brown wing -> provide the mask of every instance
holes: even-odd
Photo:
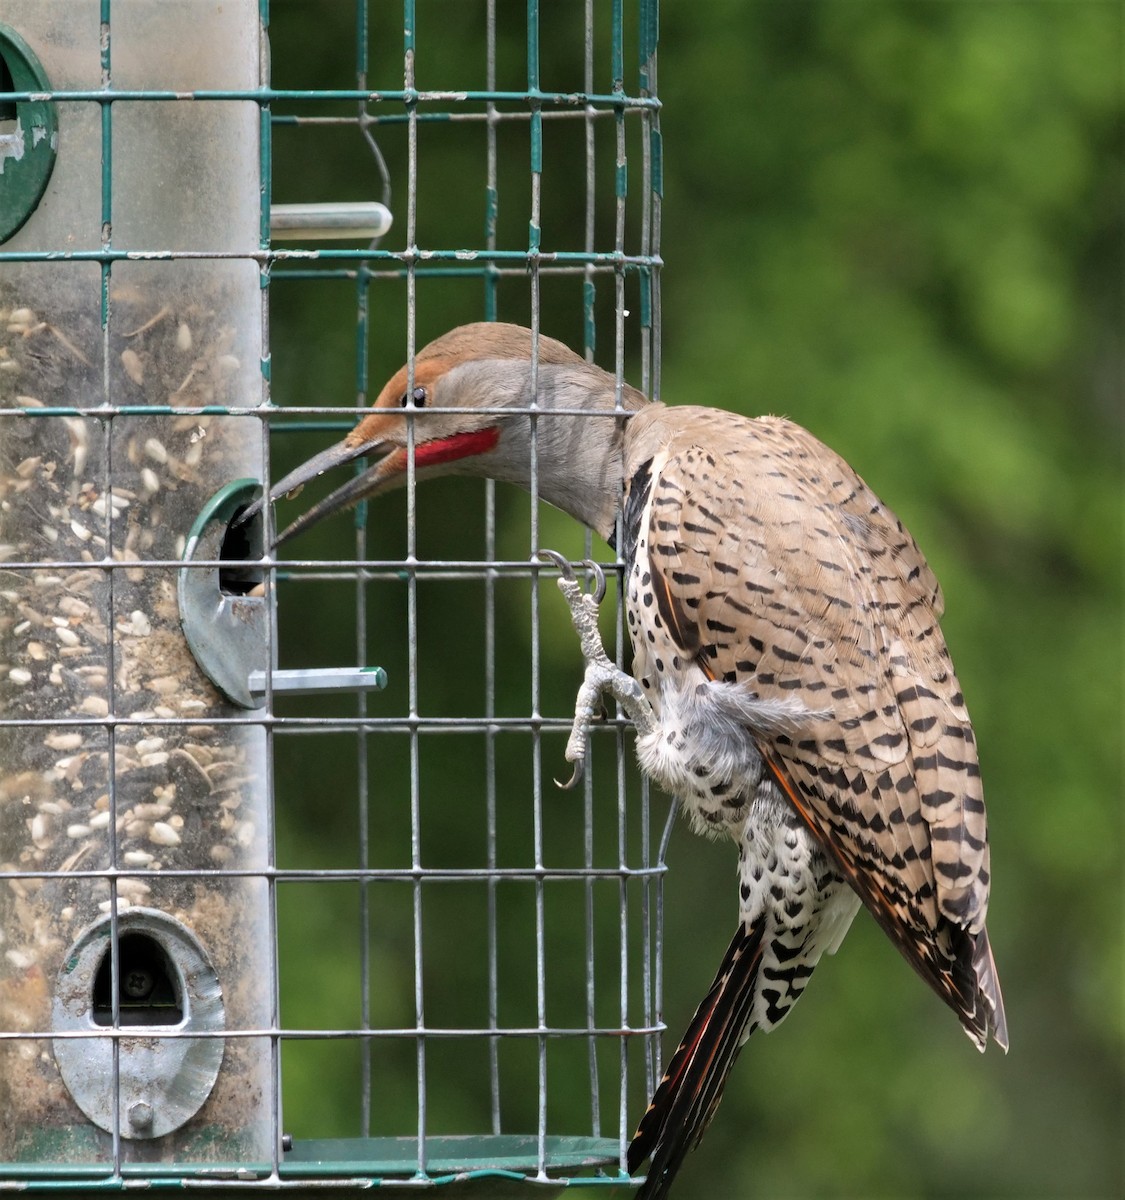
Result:
[[[942,599],[936,580],[908,532],[843,460],[801,428],[773,417],[751,421],[719,410],[676,408],[662,414],[664,454],[657,457],[649,534],[650,564],[663,609],[677,614],[685,647],[713,677],[808,709],[807,723],[799,736],[757,731],[764,756],[802,817],[832,854],[869,909],[924,978],[952,1005],[979,1044],[991,1028],[1004,1043],[1002,1004],[984,928],[990,880],[984,803],[972,729],[938,622]]]

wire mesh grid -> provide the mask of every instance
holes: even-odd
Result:
[[[619,1183],[632,1121],[659,1074],[661,833],[619,718],[599,730],[580,798],[553,796],[581,661],[541,546],[619,567],[613,555],[539,504],[533,431],[530,501],[487,482],[408,486],[297,553],[269,553],[272,514],[258,543],[221,537],[243,476],[269,479],[349,429],[379,380],[457,319],[515,320],[545,334],[561,315],[590,359],[598,331],[611,328],[615,375],[659,394],[660,148],[655,74],[656,0],[587,2],[565,15],[487,1],[478,13],[484,87],[419,78],[442,6],[357,1],[352,12],[355,86],[283,88],[284,59],[264,78],[267,2],[225,5],[226,23],[187,30],[154,5],[108,0],[61,7],[17,1],[7,19],[25,26],[52,79],[64,149],[85,138],[87,206],[71,223],[92,232],[45,245],[33,222],[0,252],[0,407],[2,750],[0,1037],[4,1178],[44,1185],[87,1179],[118,1187],[135,1175],[218,1186],[279,1187],[347,1177],[417,1186],[481,1175]],[[271,150],[331,131],[362,137],[363,163],[396,219],[402,247],[279,249],[270,242]],[[262,612],[263,705],[243,710],[216,693],[181,643],[177,587],[202,579],[232,612]],[[426,231],[428,129],[459,139],[476,129],[477,230],[474,240],[437,240]],[[350,344],[302,395],[301,311],[323,294],[350,311]],[[387,693],[289,694],[276,687],[275,667],[321,670],[330,660],[387,668]],[[555,249],[548,130],[573,128],[551,178],[580,212],[577,249]],[[224,181],[209,207],[192,188],[171,201],[161,171]],[[178,1111],[161,1085],[187,1064],[204,1080]],[[198,58],[227,41],[237,64],[198,74]],[[207,980],[215,976],[226,1012],[208,1027]],[[625,653],[619,592],[613,590],[617,660]],[[218,538],[200,516],[216,491],[228,498],[210,513]],[[61,152],[55,188],[77,178]],[[565,86],[543,88],[542,58]],[[378,35],[401,28],[395,57]],[[402,87],[373,88],[401,70]]]

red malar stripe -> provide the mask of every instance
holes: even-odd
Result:
[[[500,432],[498,427],[490,427],[483,430],[454,434],[447,437],[424,442],[416,446],[414,459],[416,467],[424,467],[446,463],[489,451],[495,447],[498,441]]]

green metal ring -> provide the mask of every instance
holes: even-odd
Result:
[[[58,135],[56,108],[54,100],[37,98],[15,101],[15,120],[0,120],[0,243],[6,241],[22,227],[37,207],[52,173],[57,153]],[[49,81],[37,57],[21,36],[8,26],[0,24],[0,57],[5,68],[0,80],[11,78],[10,90],[0,81],[0,91],[47,93],[51,90]]]

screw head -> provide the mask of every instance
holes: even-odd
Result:
[[[123,991],[130,999],[142,999],[148,996],[152,990],[154,981],[151,973],[142,968],[135,968],[125,973],[122,982]]]
[[[141,1101],[132,1104],[128,1111],[128,1120],[132,1129],[139,1131],[147,1130],[152,1128],[154,1117],[153,1109],[148,1103]]]

